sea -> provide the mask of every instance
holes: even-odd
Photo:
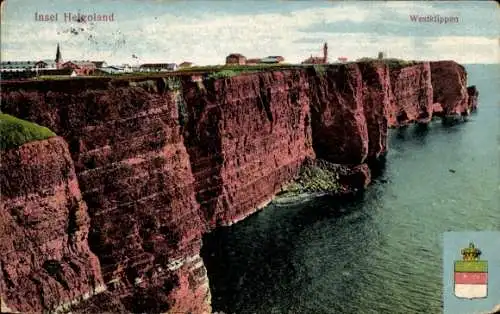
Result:
[[[357,199],[341,201],[328,196],[295,203],[274,202],[257,213],[234,225],[218,229],[204,237],[202,253],[207,269],[212,295],[212,310],[228,314],[261,313],[327,314],[334,313],[443,313],[443,233],[449,231],[500,231],[500,100],[499,93],[500,65],[465,65],[468,72],[468,85],[476,85],[480,93],[478,111],[472,114],[465,123],[447,126],[436,120],[426,128],[415,126],[390,131],[388,141],[389,150],[384,166],[364,194]]]

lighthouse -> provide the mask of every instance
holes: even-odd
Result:
[[[480,259],[481,251],[471,242],[468,247],[461,250],[462,260],[458,261],[455,261],[454,270],[454,292],[456,297],[461,298],[470,299],[483,298],[487,297],[488,269],[488,262]]]

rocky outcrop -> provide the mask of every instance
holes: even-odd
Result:
[[[387,135],[389,107],[391,103],[391,84],[389,67],[381,62],[363,62],[359,64],[363,82],[363,110],[367,125],[368,135],[368,160],[377,160],[387,152]]]
[[[475,85],[474,85],[467,87],[468,101],[468,107],[470,110],[472,112],[477,110],[477,108],[479,93]]]
[[[30,313],[51,310],[63,310],[67,305],[78,302],[104,289],[99,262],[96,256],[90,252],[87,241],[89,222],[86,206],[82,199],[72,160],[66,142],[58,136],[50,139],[28,143],[2,152],[2,161],[0,167],[0,180],[2,195],[0,206],[0,281],[0,298],[3,311]]]
[[[446,118],[458,117],[464,115],[468,115],[470,112],[467,89],[467,75],[464,67],[461,65],[453,61],[437,61],[435,62],[430,62],[433,91],[433,103],[435,103],[436,111],[438,113]]]
[[[35,82],[2,83],[1,111],[49,127],[67,141],[90,222],[88,245],[99,259],[101,272],[107,291],[74,307],[73,312],[89,313],[95,308],[112,311],[210,313],[210,294],[205,266],[199,255],[202,234],[220,225],[228,225],[246,217],[270,201],[277,192],[296,177],[304,161],[317,157],[338,165],[339,185],[345,193],[364,189],[370,181],[369,161],[383,156],[387,150],[387,126],[403,126],[411,122],[429,122],[433,112],[431,76],[429,62],[394,68],[376,61],[251,73],[217,79],[195,79],[191,76],[119,79],[90,79]],[[0,295],[10,304],[16,304],[29,289],[22,286],[19,292]],[[43,293],[49,303],[56,304],[57,297]],[[40,293],[25,294],[25,298],[39,298]],[[100,307],[99,302],[107,302],[109,307]],[[32,265],[30,272],[40,269]]]
[[[368,154],[368,130],[363,105],[363,83],[360,70],[357,64],[346,64],[348,65],[334,66],[325,68],[324,73],[310,73],[311,99],[311,109],[313,144],[317,157],[334,163],[347,164],[360,164],[364,162]]]
[[[279,72],[268,72],[233,77],[229,79],[209,80],[204,83],[184,80],[183,84],[184,96],[188,118],[185,127],[184,142],[189,154],[196,183],[196,194],[205,220],[210,228],[220,225],[228,225],[244,218],[266,204],[280,190],[282,186],[296,175],[303,160],[308,156],[314,156],[310,126],[308,87],[307,79],[304,72],[290,70]]]
[[[86,201],[91,222],[89,237],[90,248],[98,256],[102,266],[102,273],[109,290],[126,304],[138,304],[137,298],[152,289],[175,289],[179,280],[199,270],[190,270],[188,258],[198,255],[202,233],[205,228],[198,211],[199,207],[194,195],[194,183],[189,160],[180,130],[176,94],[168,88],[166,79],[135,81],[117,81],[114,86],[104,82],[90,86],[84,91],[70,81],[53,82],[49,91],[35,85],[30,91],[5,93],[2,110],[11,110],[14,114],[49,127],[66,139],[70,147],[83,197]],[[168,298],[163,305],[150,304],[163,310],[171,308],[188,313],[192,308],[177,308],[178,300]],[[203,304],[205,296],[201,296],[196,304]],[[193,295],[201,295],[200,291],[192,291]],[[82,85],[95,83],[83,81]],[[205,295],[209,293],[205,286]],[[169,297],[169,291],[163,291]]]
[[[414,65],[406,66],[397,66],[391,67],[390,71],[391,93],[392,91],[391,99],[388,111],[388,125],[391,127],[401,127],[413,122],[426,123],[430,122],[433,112],[433,85],[431,83],[431,69],[428,62],[422,62]]]

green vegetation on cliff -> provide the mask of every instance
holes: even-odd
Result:
[[[317,64],[312,66],[316,74],[320,76],[324,76],[326,74],[327,66],[328,65],[322,64]]]
[[[176,72],[216,72],[220,71],[227,70],[238,72],[247,71],[259,71],[271,69],[281,69],[292,68],[297,67],[297,65],[284,63],[277,64],[266,64],[244,65],[238,65],[234,64],[224,65],[197,66],[190,67],[177,70]]]
[[[3,150],[18,147],[26,143],[34,141],[41,140],[56,136],[56,134],[47,128],[34,123],[17,118],[7,114],[0,113],[0,149]]]
[[[316,193],[335,194],[339,192],[341,187],[339,180],[341,175],[340,170],[334,165],[322,160],[306,160],[301,168],[298,176],[294,182],[290,184],[285,188],[279,194],[283,196],[291,196],[306,193]]]
[[[399,68],[413,65],[419,63],[418,61],[409,60],[405,60],[393,58],[379,59],[365,57],[357,60],[354,62],[382,62],[386,64],[391,68]]]
[[[222,71],[214,72],[208,75],[208,78],[218,79],[221,78],[228,78],[239,74],[240,73],[241,73],[245,71],[241,71],[227,70],[220,70]]]
[[[238,75],[242,73],[252,73],[273,70],[281,70],[303,68],[299,65],[282,63],[280,64],[267,64],[245,65],[227,65],[205,66],[197,66],[186,68],[181,69],[176,72],[181,73],[188,73],[194,72],[207,73],[209,79],[227,78]]]

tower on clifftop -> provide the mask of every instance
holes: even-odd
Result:
[[[62,58],[60,50],[60,47],[58,43],[57,45],[56,58],[55,60],[56,64],[56,68],[59,69],[61,68]]]
[[[324,43],[323,52],[323,58],[324,63],[327,63],[328,57],[328,46],[326,42]]]

